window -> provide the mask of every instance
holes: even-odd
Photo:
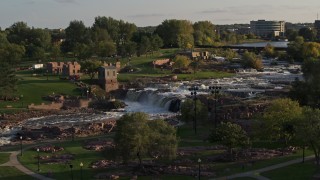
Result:
[[[116,75],[114,70],[113,72],[113,76],[115,76]]]
[[[107,76],[109,76],[109,71],[107,71]]]

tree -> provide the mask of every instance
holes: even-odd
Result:
[[[155,34],[156,35],[152,35],[151,38],[151,50],[153,51],[157,51],[163,46],[163,42],[159,35]]]
[[[153,132],[150,135],[150,143],[148,149],[150,156],[163,158],[168,159],[172,159],[176,157],[177,147],[178,141],[176,135],[176,131],[173,126],[170,125],[166,122],[162,120],[151,120],[153,121],[148,121],[149,130]]]
[[[173,68],[185,69],[188,68],[189,64],[191,63],[190,59],[186,56],[181,55],[177,55],[173,60],[174,64],[173,63]]]
[[[66,29],[65,31],[66,33],[66,38],[64,42],[62,44],[62,51],[66,53],[69,52],[74,52],[80,45],[84,47],[85,46],[87,46],[91,44],[91,40],[90,33],[89,29],[87,28],[86,27],[82,21],[73,20],[75,21],[71,21],[69,25]],[[77,52],[78,54],[81,52]]]
[[[300,29],[298,34],[300,35],[298,36],[302,36],[305,40],[310,41],[312,41],[316,39],[316,31],[313,29],[309,28],[305,27],[307,28],[302,28]]]
[[[214,25],[209,21],[199,21],[193,24],[194,31],[194,37],[195,45],[213,45],[215,39],[217,35],[216,34]]]
[[[81,70],[83,71],[90,76],[91,81],[92,80],[97,72],[99,67],[103,65],[104,64],[100,61],[96,60],[85,60],[87,61],[82,61],[80,62],[81,66]]]
[[[312,42],[306,42],[304,43],[303,43],[301,52],[299,53],[302,53],[303,59],[312,58],[319,58],[320,56],[320,43]]]
[[[141,39],[141,41],[139,45],[139,55],[146,54],[151,50],[151,44],[150,40],[147,36],[143,36]]]
[[[16,91],[16,88],[15,90],[17,80],[15,76],[15,71],[14,69],[16,66],[20,61],[25,52],[25,51],[24,47],[13,43],[11,45],[7,39],[5,34],[0,32],[0,85],[0,96],[4,97],[4,99],[6,99],[11,96],[12,97]]]
[[[190,99],[188,99],[184,101],[181,106],[181,119],[186,122],[190,122],[194,120],[194,114],[195,116],[194,108],[195,108],[194,104],[194,100]],[[208,109],[200,100],[196,100],[196,110],[197,122],[199,122],[199,120],[204,121],[208,120]]]
[[[243,55],[242,57],[243,65],[248,68],[249,66],[249,68],[253,68],[258,70],[262,70],[263,66],[261,58],[254,54],[254,53],[246,51]]]
[[[152,157],[158,155],[167,158],[174,158],[177,147],[177,143],[176,134],[174,129],[164,122],[157,122],[162,120],[158,120],[148,121],[148,115],[144,113],[138,112],[139,113],[126,114],[120,118],[117,122],[117,126],[114,139],[116,149],[119,154],[122,158],[124,162],[128,162],[131,159],[138,158],[141,166],[142,162],[142,157],[149,153]]]
[[[293,138],[295,134],[294,123],[298,117],[299,118],[302,114],[302,108],[300,107],[298,102],[287,98],[283,98],[285,99],[277,99],[273,101],[272,102],[270,106],[264,111],[262,118],[262,124],[263,134],[268,136],[265,138],[268,138],[272,140],[280,141],[284,143],[284,146],[287,146],[289,141]]]
[[[190,46],[194,44],[193,39],[193,31],[194,33],[193,27],[191,22],[186,20],[180,20],[172,19],[170,20],[166,20],[161,23],[156,29],[155,33],[159,35],[163,41],[164,46],[167,47],[173,47],[190,48]]]
[[[308,145],[313,149],[317,165],[320,165],[320,138],[319,140],[320,134],[320,110],[318,109],[314,109],[307,107],[303,109],[303,115],[299,121],[298,122],[296,127],[297,131],[297,139],[305,143],[305,145]]]
[[[270,44],[268,43],[264,48],[264,56],[268,58],[276,56],[275,55],[275,51],[274,47]]]
[[[303,61],[303,57],[301,51],[302,51],[302,47],[304,42],[304,38],[300,36],[297,36],[294,42],[290,42],[288,45],[287,52],[290,57],[291,55],[291,57],[293,60],[302,62]]]
[[[227,147],[228,151],[229,156],[230,155],[232,161],[233,159],[233,149],[236,148],[242,148],[246,147],[250,145],[250,140],[245,131],[239,125],[229,122],[226,123],[222,122],[222,123],[218,125],[218,127],[213,130],[209,138],[210,142],[216,142],[221,144]]]

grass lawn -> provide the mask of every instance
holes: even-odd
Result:
[[[0,164],[1,164],[5,163],[9,161],[9,158],[10,154],[8,153],[0,153]]]
[[[73,165],[72,174],[74,175],[74,179],[80,179],[80,164],[82,161],[84,165],[83,168],[83,179],[88,179],[92,178],[92,177],[101,170],[97,170],[89,168],[90,163],[101,159],[105,159],[105,158],[102,152],[91,151],[81,148],[85,140],[80,140],[72,142],[72,141],[57,143],[55,145],[64,147],[65,151],[57,152],[55,154],[74,154],[74,159],[69,163]],[[51,173],[52,175],[51,177],[55,179],[66,179],[71,178],[71,170],[68,163],[56,164],[43,164],[40,159],[40,174],[47,175],[47,173]],[[37,171],[37,152],[32,149],[25,151],[23,156],[19,158],[20,162],[24,165],[31,170],[35,172]],[[50,153],[40,152],[40,156],[53,155]]]
[[[0,167],[0,179],[3,180],[33,180],[35,179],[30,176],[26,175],[14,167]]]
[[[62,94],[73,95],[77,96],[81,95],[80,91],[77,89],[76,85],[71,82],[67,80],[59,80],[59,77],[55,76],[49,76],[47,81],[47,76],[32,76],[32,71],[20,71],[17,75],[18,80],[17,87],[17,97],[23,95],[22,100],[14,101],[0,101],[0,112],[2,111],[9,110],[13,112],[22,111],[21,107],[25,107],[31,103],[38,104],[45,102],[41,97],[52,94]],[[5,106],[12,106],[12,108],[6,109]]]
[[[318,173],[319,174],[320,173],[320,169],[311,161],[308,161],[308,162],[296,164],[285,167],[278,169],[262,173],[261,175],[273,180],[280,180],[287,179],[294,180],[309,179],[313,179],[312,176]]]

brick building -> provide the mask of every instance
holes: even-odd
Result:
[[[99,83],[103,89],[107,92],[109,92],[113,90],[117,90],[119,87],[117,79],[117,70],[118,70],[116,66],[101,66],[103,67],[99,67],[98,72],[98,77]]]
[[[75,62],[50,62],[48,63],[47,64],[47,72],[51,74],[60,74],[64,76],[76,75],[80,75],[81,73],[80,74],[81,65],[79,63]]]

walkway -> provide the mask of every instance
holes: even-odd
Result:
[[[224,177],[217,178],[216,180],[223,180],[236,178],[243,177],[251,177],[260,180],[269,180],[269,179],[260,175],[261,173],[277,169],[302,162],[302,158],[297,158],[299,159],[296,159],[289,161],[283,163],[277,164],[263,168],[246,172],[242,173],[240,173]],[[305,162],[306,161],[310,160],[314,158],[314,156],[309,156],[305,158]]]
[[[5,163],[0,165],[1,166],[7,166],[14,167],[24,173],[37,179],[46,180],[53,180],[53,179],[45,177],[45,176],[38,174],[35,173],[28,169],[19,162],[17,156],[20,155],[20,151],[14,151],[10,152],[2,152],[5,153],[11,153],[10,155],[10,159],[9,161]]]

